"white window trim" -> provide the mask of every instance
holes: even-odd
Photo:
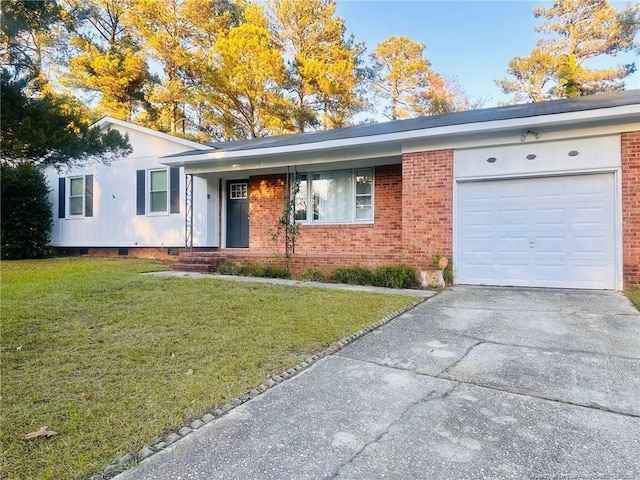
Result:
[[[297,172],[298,175],[306,175],[307,179],[307,220],[298,220],[295,222],[301,225],[318,226],[343,225],[360,225],[373,224],[375,217],[375,167],[364,167],[349,169],[339,169],[323,170],[301,171]],[[334,222],[313,220],[312,216],[313,203],[312,174],[333,172],[336,171],[350,171],[351,198],[352,202],[351,211],[351,220],[342,222]],[[371,170],[372,183],[371,186],[371,219],[356,220],[356,200],[357,196],[356,191],[356,171]],[[295,215],[294,211],[291,215]]]
[[[145,193],[146,215],[151,216],[169,216],[170,196],[170,173],[168,168],[155,168],[153,169],[148,169],[146,177],[146,189]],[[153,194],[151,178],[153,172],[166,172],[166,186],[165,184],[166,200],[165,209],[162,211],[152,211],[152,192]]]
[[[85,204],[86,200],[85,196],[86,182],[84,175],[77,175],[75,176],[67,177],[66,181],[67,183],[66,189],[67,189],[66,199],[65,200],[67,204],[66,207],[66,219],[81,219],[85,217]],[[71,192],[71,181],[79,178],[82,182],[82,187],[81,194],[76,196],[72,197]],[[81,213],[77,214],[71,214],[71,198],[81,198],[82,202]]]

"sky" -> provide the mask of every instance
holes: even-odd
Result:
[[[344,19],[348,33],[353,33],[357,42],[364,41],[369,55],[374,49],[377,43],[392,35],[405,35],[426,45],[425,54],[430,61],[432,69],[442,75],[455,78],[472,101],[480,99],[484,101],[482,106],[488,108],[509,100],[510,96],[504,95],[494,81],[505,77],[509,61],[516,56],[527,56],[542,35],[534,31],[534,27],[543,21],[534,17],[531,10],[536,6],[551,6],[551,1],[506,0],[498,1],[464,0],[337,0],[337,15]],[[603,67],[634,62],[640,69],[640,62],[636,53],[626,53],[605,61]],[[627,79],[627,89],[640,88],[640,77],[638,73]],[[626,2],[612,1],[612,5],[619,10],[624,10]]]

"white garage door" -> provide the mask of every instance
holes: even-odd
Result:
[[[457,283],[464,284],[604,289],[615,289],[615,186],[613,174],[581,175],[459,183],[457,201]]]

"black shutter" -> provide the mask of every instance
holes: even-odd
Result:
[[[136,175],[137,192],[136,195],[136,215],[145,215],[145,178],[146,170],[137,170]]]
[[[169,180],[170,188],[170,213],[180,213],[180,167],[171,167],[170,170],[170,182]]]
[[[86,175],[85,178],[85,217],[93,217],[93,175]]]
[[[58,206],[58,218],[65,218],[66,208],[65,200],[66,198],[66,193],[65,189],[66,183],[66,178],[59,178]]]

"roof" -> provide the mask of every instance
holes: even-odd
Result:
[[[640,90],[630,90],[590,96],[481,109],[372,124],[322,131],[268,137],[227,142],[214,142],[205,144],[215,152],[234,152],[279,147],[287,147],[315,143],[391,134],[459,125],[469,125],[502,120],[509,120],[578,112],[634,105],[640,105]],[[205,152],[195,150],[172,155],[164,158],[187,157],[193,155],[200,155]]]
[[[171,135],[148,128],[132,123],[121,120],[108,116],[104,116],[93,125],[103,129],[111,125],[115,125],[142,133],[173,142],[194,149],[194,150],[188,153],[201,153],[204,151],[209,151],[214,149],[212,146],[205,144],[195,142],[179,137]]]

